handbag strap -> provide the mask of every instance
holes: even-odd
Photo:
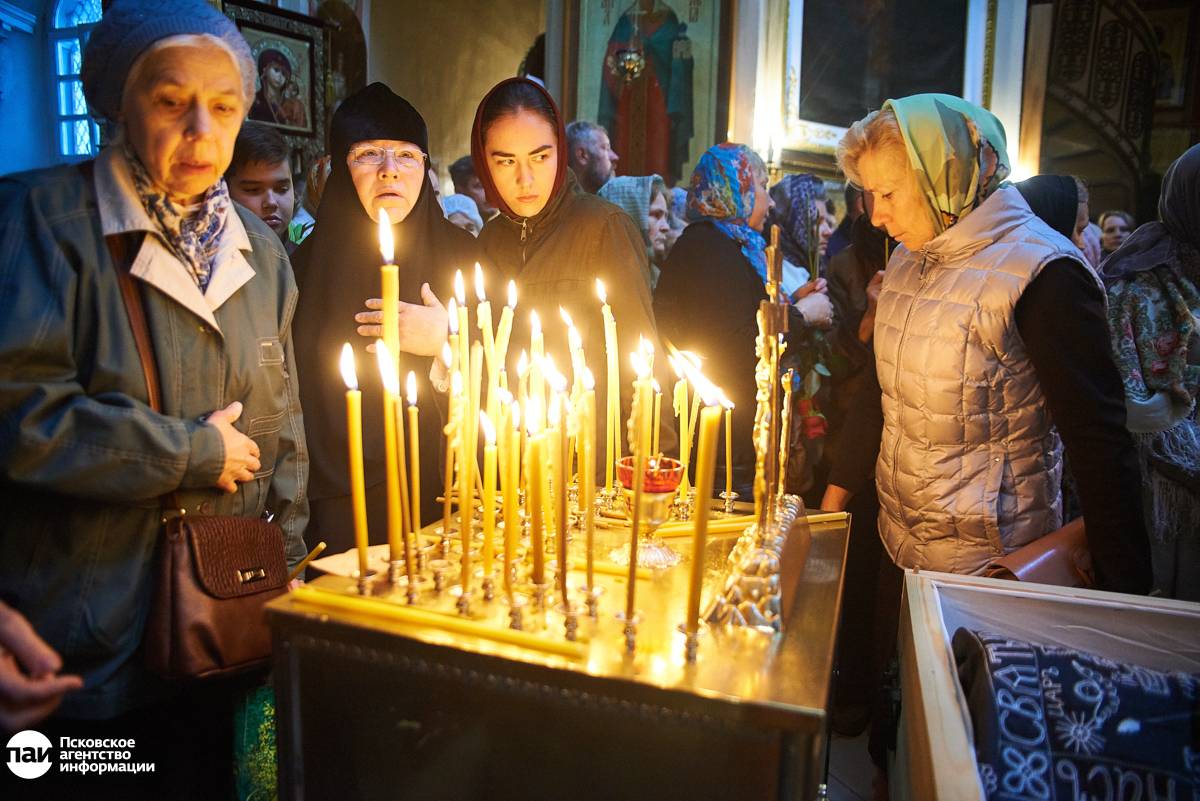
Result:
[[[146,319],[143,296],[131,273],[135,250],[131,246],[131,236],[127,234],[113,234],[104,237],[115,269],[123,301],[132,330],[147,389],[149,406],[156,412],[163,414],[162,401],[156,359]],[[97,196],[94,175],[94,161],[90,160],[77,165],[95,200]],[[177,492],[173,491],[160,496],[164,510],[181,511],[182,507]]]

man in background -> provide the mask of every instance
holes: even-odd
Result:
[[[588,193],[595,194],[615,175],[615,165],[619,158],[612,149],[608,133],[604,128],[594,123],[578,119],[566,126],[569,152],[569,163],[583,189]]]
[[[466,155],[454,162],[449,169],[456,194],[468,196],[475,201],[480,218],[485,223],[497,214],[497,209],[487,201],[485,191],[477,176],[470,156]]]
[[[283,135],[273,126],[248,119],[242,126],[236,138],[232,160],[225,176],[231,198],[263,220],[280,238],[289,257],[297,245],[287,236],[295,206],[295,195],[293,186],[289,145]]]
[[[861,189],[847,182],[844,193],[844,198],[846,206],[846,214],[829,238],[826,253],[826,263],[851,243],[851,229],[853,224],[863,213],[863,195]]]

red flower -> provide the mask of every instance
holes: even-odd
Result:
[[[1170,331],[1158,339],[1155,344],[1156,349],[1159,355],[1165,357],[1170,355],[1176,351],[1179,347],[1181,342],[1181,337],[1178,331]]]
[[[814,439],[825,434],[827,429],[827,423],[826,418],[822,415],[818,414],[804,417],[803,422],[803,429],[805,437],[809,439]]]
[[[1168,360],[1159,360],[1154,362],[1151,368],[1151,376],[1160,377],[1167,373],[1169,365]]]

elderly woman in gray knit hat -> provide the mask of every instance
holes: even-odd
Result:
[[[154,763],[163,786],[229,778],[227,682],[182,693],[144,668],[140,646],[153,588],[151,564],[161,527],[160,496],[176,493],[185,512],[256,517],[272,513],[292,565],[304,557],[307,465],[290,334],[297,289],[278,237],[255,216],[230,201],[223,177],[255,86],[249,48],[232,23],[201,0],[116,0],[92,32],[83,58],[82,85],[94,112],[120,124],[120,134],[94,161],[5,176],[0,186],[0,381],[0,640],[0,727],[24,727],[58,707],[58,715],[38,728],[76,736],[105,731],[137,740],[136,760]],[[130,271],[149,329],[161,398],[155,410],[118,281],[118,270]]]

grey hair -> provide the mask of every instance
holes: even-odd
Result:
[[[604,127],[592,122],[584,120],[576,120],[566,126],[567,143],[569,153],[573,155],[577,147],[581,145],[591,153],[594,133],[598,131],[608,132]]]
[[[253,63],[221,37],[210,34],[181,34],[166,37],[155,42],[138,56],[128,73],[122,95],[122,106],[131,87],[139,80],[150,55],[156,51],[170,47],[194,47],[215,45],[224,51],[230,58],[242,77],[244,114],[248,113],[254,98],[257,75]]]

